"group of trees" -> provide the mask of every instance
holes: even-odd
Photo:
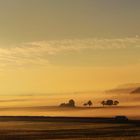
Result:
[[[104,107],[105,105],[108,106],[114,106],[112,105],[117,106],[119,103],[119,101],[115,100],[105,100],[107,101],[103,100],[101,103]],[[90,99],[89,101],[83,104],[83,106],[87,107],[88,105],[89,107],[93,105],[92,101]]]
[[[119,101],[115,100],[105,100],[107,101],[103,100],[101,103],[104,107],[105,105],[108,106],[114,106],[112,105],[117,106],[119,103]],[[70,99],[68,103],[62,103],[61,102],[60,107],[75,107],[75,102],[72,98],[71,101]],[[93,104],[91,100],[90,100],[88,101],[82,105],[86,107],[88,107],[86,106],[91,107]]]
[[[88,106],[89,106],[89,107],[93,105],[92,101],[90,100],[82,105],[86,106],[84,107]]]
[[[75,102],[72,98],[71,101],[70,99],[68,103],[62,103],[61,102],[60,107],[75,107]]]
[[[119,101],[115,100],[114,101],[112,100],[106,100],[105,102],[105,100],[100,103],[104,106],[106,105],[109,106],[115,105],[115,106],[119,104]]]

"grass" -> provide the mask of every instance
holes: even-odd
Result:
[[[104,119],[105,121],[105,118],[101,118],[99,119],[95,118],[88,120],[88,118],[71,118],[63,117],[65,118],[54,117],[52,118],[46,117],[0,117],[0,140],[49,140],[47,139],[64,140],[66,139],[71,140],[139,140],[140,138],[140,124],[138,123],[119,123],[113,122],[109,120],[103,122]]]

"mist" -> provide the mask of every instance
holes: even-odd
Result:
[[[136,119],[140,118],[140,112],[139,114],[140,105],[139,101],[140,99],[140,95],[126,94],[110,94],[103,92],[95,92],[89,91],[87,92],[83,92],[67,93],[52,95],[34,95],[26,96],[28,95],[22,96],[2,96],[0,102],[0,114],[3,116],[9,116],[7,115],[14,116],[44,116],[69,116],[94,117],[111,117],[119,115],[124,115],[130,118],[134,118]],[[120,101],[118,106],[107,107],[103,107],[100,101],[107,100],[109,99],[116,100]],[[76,104],[76,108],[61,108],[58,106],[62,103],[67,102],[71,99],[72,99],[74,100]],[[84,107],[83,105],[86,101],[90,100],[94,103],[92,108]]]

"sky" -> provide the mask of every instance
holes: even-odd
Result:
[[[140,18],[140,0],[11,0],[0,0],[0,95],[12,95],[39,94],[62,93],[80,91],[89,91],[110,89],[120,84],[129,83],[140,83],[140,73],[139,75],[140,67]]]

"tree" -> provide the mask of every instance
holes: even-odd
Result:
[[[114,101],[113,103],[113,100],[107,100],[106,103],[106,105],[110,105],[109,106],[113,105]]]
[[[85,103],[82,105],[86,107],[86,106],[89,104]]]
[[[106,105],[106,101],[103,100],[101,103],[103,106]]]
[[[93,104],[90,99],[87,103],[89,106],[89,107],[93,105]]]
[[[71,101],[70,99],[68,103],[62,103],[61,102],[60,107],[75,107],[75,102],[72,98]]]
[[[119,103],[119,101],[115,100],[113,104],[114,105],[118,105]]]
[[[67,105],[65,103],[61,103],[60,106],[61,107],[65,107]]]
[[[69,103],[68,103],[70,107],[75,107],[75,101],[73,99],[69,100]]]

